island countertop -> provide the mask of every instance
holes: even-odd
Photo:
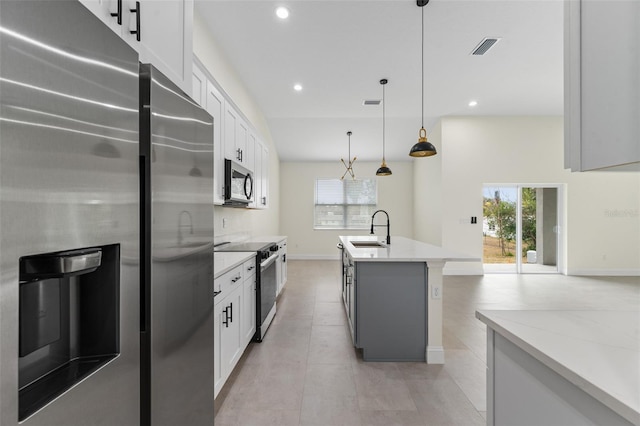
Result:
[[[409,262],[450,261],[480,261],[481,259],[456,252],[437,246],[398,236],[391,236],[391,244],[386,245],[383,237],[372,235],[374,236],[340,236],[339,239],[344,248],[355,261],[376,261]],[[363,241],[380,242],[384,244],[384,247],[372,248],[355,247],[350,241]]]
[[[634,311],[476,311],[476,317],[498,333],[579,388],[634,424],[640,424],[640,312]]]

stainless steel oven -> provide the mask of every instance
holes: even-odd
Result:
[[[258,325],[255,338],[258,342],[262,340],[276,312],[277,282],[276,268],[277,264],[278,255],[277,251],[269,251],[269,257],[261,261],[260,268],[260,306],[258,318]]]

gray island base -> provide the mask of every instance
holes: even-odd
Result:
[[[412,262],[355,262],[355,280],[357,328],[355,346],[363,349],[363,360],[368,361],[425,361],[427,334],[426,320],[427,314],[426,296],[427,280],[427,272],[426,263]]]
[[[476,261],[480,260],[432,245],[402,237],[392,236],[390,245],[374,236],[340,236],[338,245],[342,250],[342,296],[354,346],[362,349],[364,361],[413,361],[444,364],[444,350],[442,344],[442,296],[443,292],[442,269],[447,261]]]

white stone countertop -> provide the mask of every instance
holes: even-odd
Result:
[[[214,279],[225,273],[246,261],[256,256],[256,252],[214,252]]]
[[[355,261],[389,261],[396,262],[405,261],[414,262],[445,261],[480,261],[481,259],[452,251],[441,247],[397,236],[391,236],[391,244],[387,246],[384,242],[386,241],[386,237],[374,236],[340,236],[339,239],[343,246]],[[385,247],[373,248],[355,247],[350,241],[361,241],[382,242]]]
[[[640,311],[483,311],[476,311],[476,317],[492,329],[528,353],[548,367],[634,424],[640,425]]]
[[[269,242],[278,243],[282,241],[287,239],[287,236],[256,236],[258,237],[253,237],[249,239],[249,241],[254,242]]]

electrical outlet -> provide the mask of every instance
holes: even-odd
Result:
[[[227,220],[226,218],[222,218],[222,228],[226,228],[227,224]]]
[[[441,287],[437,286],[432,286],[432,299],[440,299],[441,297]]]

